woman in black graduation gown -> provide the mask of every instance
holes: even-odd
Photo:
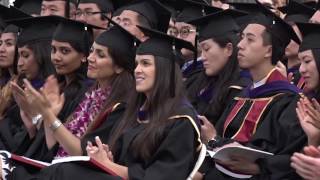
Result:
[[[54,33],[53,39],[59,39],[63,46],[61,46],[55,51],[51,51],[51,58],[57,72],[57,74],[60,80],[60,88],[64,95],[64,103],[58,115],[59,118],[63,121],[72,113],[79,102],[83,97],[89,85],[88,80],[86,77],[86,63],[81,62],[87,55],[89,50],[85,50],[83,43],[79,41],[74,41],[71,43],[69,38],[70,44],[67,44],[66,40],[62,38],[58,34],[60,30],[55,31],[55,26],[51,23],[49,18],[27,18],[22,20],[12,21],[19,26],[24,26],[26,23],[33,24],[43,21],[43,24],[50,24],[50,34]],[[31,124],[31,119],[37,114],[33,114],[22,106],[20,110],[24,111],[24,115],[22,116],[24,124],[26,128],[19,132],[19,138],[21,143],[18,143],[16,150],[12,150],[11,152],[22,155],[41,160],[52,160],[52,155],[47,156],[48,152],[44,145],[45,138],[43,129],[40,122],[37,126]],[[48,50],[53,49],[51,45],[51,37],[46,40],[48,43]],[[57,68],[57,62],[63,65],[63,68]],[[50,60],[50,54],[47,54],[46,61]],[[64,57],[60,57],[62,53]],[[33,32],[30,36],[35,34]]]
[[[24,28],[23,29],[17,38],[18,56],[17,68],[18,70],[18,76],[16,81],[21,85],[23,78],[27,78],[36,89],[38,89],[44,84],[44,79],[55,72],[52,63],[49,61],[50,57],[50,40],[52,36],[53,30],[53,26],[46,24],[47,25],[42,24],[45,22],[38,22],[38,24],[24,24],[18,27]],[[0,149],[5,149],[11,151],[15,151],[23,141],[23,137],[25,136],[27,132],[20,114],[24,114],[23,112],[28,108],[24,106],[21,110],[21,104],[19,104],[19,99],[15,99],[15,104],[13,105],[7,110],[5,118],[1,121],[0,128],[0,139],[4,146]],[[38,28],[44,26],[42,33],[34,33]],[[31,123],[27,124],[31,126]]]
[[[114,130],[109,142],[109,148],[104,148],[98,139],[97,141],[98,147],[93,146],[89,143],[87,147],[88,155],[107,167],[123,178],[130,179],[186,179],[193,168],[197,152],[201,145],[197,123],[195,122],[196,116],[195,111],[185,98],[183,91],[182,76],[178,66],[174,61],[174,56],[172,46],[172,41],[174,41],[176,46],[192,48],[192,44],[183,45],[187,42],[145,29],[141,29],[147,34],[153,36],[140,45],[137,52],[135,73],[137,94],[133,96],[120,123]],[[69,163],[65,163],[52,166],[41,171],[37,178],[40,179],[68,179],[75,178],[90,179],[119,179],[119,177],[112,176],[97,170],[77,164]],[[12,174],[14,179],[24,172],[18,170]],[[109,156],[112,151],[113,158],[109,159]]]
[[[237,58],[237,45],[239,38],[238,34],[239,28],[234,20],[233,20],[231,15],[238,16],[245,15],[244,13],[233,10],[229,10],[230,18],[227,12],[225,16],[220,16],[219,13],[192,20],[188,23],[195,25],[199,30],[199,45],[202,51],[202,61],[205,69],[204,73],[198,76],[194,83],[196,88],[190,89],[188,93],[191,100],[191,102],[199,114],[205,116],[214,126],[225,109],[227,105],[242,89],[248,85],[250,80],[241,76]]]
[[[320,123],[319,119],[320,109],[319,101],[320,97],[319,90],[320,90],[319,86],[320,84],[319,80],[320,64],[320,50],[319,52],[320,45],[319,41],[316,41],[320,38],[320,34],[319,32],[320,26],[316,24],[302,23],[298,23],[298,26],[303,35],[303,40],[300,47],[299,52],[299,56],[301,63],[300,68],[300,72],[303,78],[305,78],[305,86],[308,91],[307,96],[301,99],[298,103],[297,113],[300,121],[301,125],[308,137],[308,146],[304,148],[303,153],[295,153],[291,158],[291,165],[302,178],[307,179],[319,179],[319,167],[320,158],[319,160],[320,151],[317,147],[319,146],[320,138]]]
[[[82,30],[72,29],[71,26],[60,26],[54,31],[51,43],[51,61],[55,68],[59,82],[58,86],[64,97],[63,102],[63,106],[55,112],[58,118],[63,122],[65,122],[72,112],[73,112],[84,97],[85,93],[92,84],[92,80],[88,79],[86,74],[87,68],[87,64],[86,59],[89,54],[89,45],[92,44],[92,35],[89,30],[87,40],[84,40],[84,34]],[[49,152],[44,143],[45,139],[44,129],[42,127],[37,133],[35,137],[26,136],[23,142],[15,153],[24,155],[31,158],[46,161],[51,161],[54,154],[54,150]],[[28,22],[37,21],[37,18],[23,20]],[[73,37],[69,35],[73,33]],[[46,19],[49,21],[50,17]]]

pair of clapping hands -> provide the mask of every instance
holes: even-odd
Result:
[[[56,116],[60,112],[63,106],[64,102],[64,95],[60,93],[59,85],[57,79],[52,75],[47,78],[45,83],[42,88],[38,92],[27,79],[23,79],[23,83],[24,87],[20,87],[16,82],[11,82],[11,87],[14,99],[19,107],[20,111],[21,117],[27,128],[35,124],[31,124],[33,118],[41,116],[45,114],[49,111],[53,112]]]
[[[297,106],[296,110],[301,126],[308,137],[309,144],[312,145],[319,145],[320,139],[320,106],[316,99],[314,99],[314,98],[310,100],[306,97],[302,97],[297,104]]]

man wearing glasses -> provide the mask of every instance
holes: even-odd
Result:
[[[176,11],[180,11],[176,16],[176,18],[172,19],[173,23],[171,23],[167,33],[178,38],[182,39],[191,43],[197,48],[196,41],[196,27],[187,23],[194,19],[199,18],[207,14],[213,13],[218,11],[222,9],[212,7],[208,5],[203,2],[199,2],[188,0],[184,0],[176,4],[175,2],[171,5]],[[181,49],[182,58],[184,61],[181,69],[183,73],[184,81],[186,87],[188,92],[191,92],[197,85],[196,80],[203,70],[203,65],[200,57],[201,53],[199,47],[197,54],[187,49]],[[192,65],[196,57],[197,60],[195,66]]]
[[[77,8],[76,15],[76,20],[97,26],[103,28],[107,28],[108,26],[108,21],[106,17],[112,18],[111,17],[113,10],[114,12],[114,7],[111,1],[112,0],[80,0]],[[105,30],[102,29],[94,29],[94,38],[95,38]]]

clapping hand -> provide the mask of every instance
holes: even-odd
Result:
[[[57,116],[61,110],[64,104],[65,100],[64,94],[61,94],[60,96],[60,90],[58,82],[56,78],[52,75],[48,77],[45,84],[44,85],[41,89],[42,92],[46,98],[50,103],[50,107],[52,112]]]
[[[320,115],[319,117],[320,111],[320,107],[317,101],[313,99],[312,103],[306,98],[301,98],[297,104],[297,106],[296,111],[301,125],[304,131],[308,137],[309,143],[313,144],[318,142],[320,138]]]
[[[320,166],[320,158],[318,157],[313,157],[306,154],[300,153],[294,153],[294,154],[291,158],[291,167],[295,169],[298,175],[299,174],[303,179],[314,180],[318,180],[320,176],[320,170],[319,172]]]

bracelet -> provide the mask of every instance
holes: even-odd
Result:
[[[49,127],[54,133],[62,124],[62,122],[61,121],[57,119],[57,120],[54,121]]]
[[[39,122],[43,120],[43,116],[40,114],[35,115],[37,116],[32,117],[32,123],[33,125],[37,125]]]

